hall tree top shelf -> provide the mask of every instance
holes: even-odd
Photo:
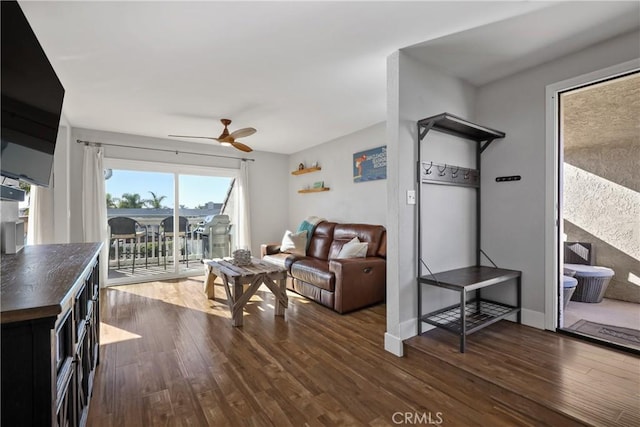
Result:
[[[429,130],[433,130],[452,135],[479,142],[505,137],[505,133],[494,129],[478,125],[456,116],[449,113],[444,113],[424,119],[418,121],[418,127],[420,134],[420,142]]]

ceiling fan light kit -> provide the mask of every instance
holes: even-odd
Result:
[[[181,135],[168,135],[171,137],[210,139],[218,141],[221,145],[226,147],[231,146],[243,152],[249,152],[253,151],[250,147],[242,143],[235,141],[235,139],[252,135],[257,132],[255,128],[250,127],[239,129],[231,133],[228,130],[228,126],[232,121],[229,119],[221,119],[221,123],[225,126],[219,137],[216,138],[212,137],[197,136]]]

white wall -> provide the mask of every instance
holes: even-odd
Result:
[[[418,189],[416,181],[417,141],[417,120],[445,112],[474,120],[475,90],[471,85],[418,62],[400,50],[388,58],[388,201],[387,318],[387,332],[385,336],[385,349],[402,356],[402,340],[417,334],[416,233],[416,206],[406,204],[406,190]],[[472,208],[475,198],[472,190],[432,185],[423,187],[423,258],[434,272],[475,264],[474,250],[475,246],[474,212]],[[470,167],[474,161],[472,143],[431,131],[422,143],[424,159]],[[440,289],[423,287],[423,312],[455,302],[458,295]]]
[[[71,180],[71,216],[73,224],[81,224],[82,165],[83,145],[74,142],[78,139],[88,141],[124,145],[128,147],[105,146],[105,158],[113,158],[182,164],[209,167],[239,169],[240,160],[230,159],[184,153],[186,152],[216,154],[227,156],[253,158],[255,162],[250,162],[250,197],[252,253],[259,254],[260,243],[278,241],[282,238],[282,231],[287,227],[288,211],[288,156],[262,152],[243,153],[211,144],[192,143],[109,132],[73,128],[72,137],[70,172]],[[82,230],[75,228],[72,232],[72,241],[82,241]],[[137,149],[132,147],[143,147],[161,149],[177,150],[181,153]]]
[[[0,203],[0,222],[13,221],[17,221],[19,218],[19,202],[15,201],[8,201],[2,200]]]
[[[54,243],[66,243],[70,242],[71,231],[70,220],[70,204],[69,167],[68,169],[71,141],[71,129],[68,120],[62,114],[55,149],[53,171],[53,178],[51,182],[51,187],[53,190],[53,211],[54,217],[53,222],[54,226],[52,231]]]
[[[523,271],[523,322],[544,328],[545,291],[545,253],[552,250],[549,241],[545,242],[545,177],[554,170],[547,170],[547,160],[545,156],[545,89],[547,85],[637,58],[640,53],[640,34],[636,32],[622,36],[588,48],[565,57],[483,86],[478,91],[476,109],[478,122],[490,124],[505,132],[507,136],[503,144],[489,148],[483,156],[483,198],[482,211],[483,247],[498,265]],[[498,184],[494,180],[495,176],[521,174],[522,181]]]
[[[353,153],[386,145],[385,123],[383,122],[356,132],[291,155],[288,162],[289,185],[289,220],[288,227],[295,230],[303,219],[311,215],[319,216],[331,221],[346,223],[358,223],[387,225],[387,185],[386,180],[353,183]],[[324,181],[325,187],[329,187],[330,191],[315,193],[297,193],[305,186],[312,186],[315,181]],[[300,163],[308,167],[317,161],[321,171],[298,175],[291,175],[291,171],[297,170]]]

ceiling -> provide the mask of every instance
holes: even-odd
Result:
[[[640,25],[640,2],[594,2],[590,3],[566,2],[487,25],[474,28],[424,42],[406,49],[407,53],[419,60],[432,66],[441,68],[453,75],[479,86],[552,60],[621,34],[637,29]]]
[[[407,53],[477,85],[488,82],[638,27],[640,2],[628,2],[286,2],[19,2],[66,89],[64,113],[73,127],[165,138],[170,134],[218,136],[221,130],[220,118],[232,118],[231,130],[252,125],[259,132],[242,140],[256,150],[289,154],[305,149],[386,120],[386,59],[392,52],[408,46]]]

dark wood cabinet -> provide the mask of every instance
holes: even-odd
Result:
[[[84,426],[86,423],[95,372],[99,359],[99,254],[102,244],[97,243],[26,246],[19,254],[3,256],[1,263],[2,272],[0,297],[2,301],[1,314],[1,426]]]

